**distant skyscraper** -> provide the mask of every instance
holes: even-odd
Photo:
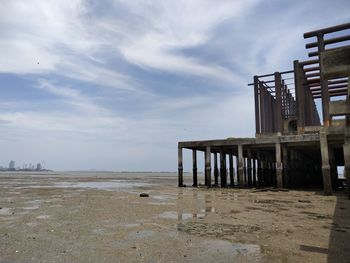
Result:
[[[9,170],[15,170],[15,161],[11,160],[9,163]]]
[[[41,171],[42,170],[42,166],[41,163],[37,163],[36,171],[37,169],[37,171]]]

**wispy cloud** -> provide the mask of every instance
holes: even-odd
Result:
[[[175,170],[176,142],[180,140],[210,139],[234,136],[254,136],[253,92],[247,85],[254,74],[261,74],[292,68],[292,59],[303,59],[306,55],[302,33],[319,27],[348,22],[350,4],[347,0],[325,1],[291,1],[171,0],[105,0],[101,1],[85,0],[18,0],[0,1],[0,79],[2,94],[0,101],[0,128],[2,147],[0,162],[6,162],[10,157],[22,162],[32,158],[45,159],[53,168],[70,169],[98,168],[105,169],[120,169]]]

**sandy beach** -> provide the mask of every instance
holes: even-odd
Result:
[[[195,188],[190,187],[178,188],[176,174],[138,173],[0,173],[0,263],[23,262],[300,262],[335,263],[350,262],[350,202],[340,193],[334,196],[323,196],[321,191],[263,191],[255,189],[207,189],[203,187]],[[186,173],[184,182],[188,185],[191,180],[190,175]],[[140,197],[140,193],[147,193],[150,197]]]

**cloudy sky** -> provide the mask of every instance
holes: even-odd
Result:
[[[11,159],[17,160],[15,164],[34,163],[45,160],[48,168],[63,170],[82,169],[175,171],[177,167],[177,141],[222,138],[234,136],[254,136],[253,91],[248,85],[253,75],[292,69],[292,59],[306,59],[302,34],[310,30],[350,22],[350,2],[346,0],[318,1],[209,0],[0,0],[0,165],[7,166]],[[189,153],[186,153],[185,168],[189,168]]]

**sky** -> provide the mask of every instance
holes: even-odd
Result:
[[[226,0],[0,0],[0,165],[7,167],[10,160],[15,160],[17,165],[45,161],[47,168],[58,170],[165,171],[177,171],[177,142],[188,140],[223,139],[229,137],[254,137],[254,108],[252,87],[247,86],[256,75],[292,69],[293,60],[308,58],[302,33],[350,21],[350,0],[319,1],[255,0],[234,1]],[[185,171],[190,169],[190,151],[184,151]]]

